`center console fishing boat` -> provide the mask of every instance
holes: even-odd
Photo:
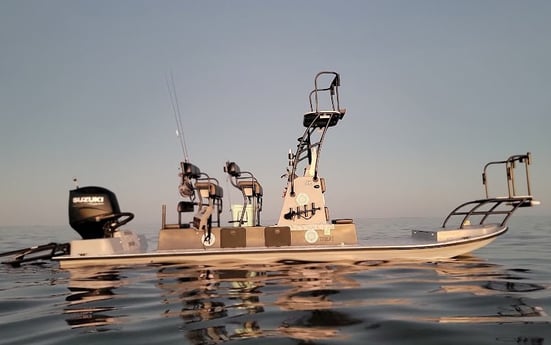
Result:
[[[223,190],[218,181],[187,160],[181,162],[179,191],[183,199],[176,205],[177,223],[171,224],[166,223],[166,206],[162,207],[162,222],[156,250],[147,252],[145,238],[131,231],[118,229],[134,216],[130,213],[120,211],[115,195],[107,189],[99,187],[83,187],[70,191],[69,206],[70,224],[83,238],[71,242],[63,253],[51,254],[64,267],[93,265],[182,264],[205,265],[260,264],[271,262],[359,262],[369,260],[419,260],[430,261],[454,257],[474,251],[488,244],[508,230],[507,223],[511,215],[520,207],[530,207],[538,204],[531,195],[529,169],[531,153],[511,156],[504,160],[485,164],[482,177],[486,198],[463,203],[449,213],[439,228],[428,230],[414,229],[404,238],[393,237],[375,242],[359,241],[356,226],[352,219],[331,219],[325,200],[326,182],[319,171],[320,154],[328,131],[342,122],[346,112],[339,104],[340,75],[334,72],[320,72],[315,77],[314,88],[309,94],[310,109],[301,119],[304,130],[294,151],[289,151],[286,186],[279,219],[275,225],[261,225],[261,214],[263,207],[263,188],[260,182],[251,172],[243,170],[234,162],[226,162],[224,169],[232,184],[243,196],[243,204],[232,206],[232,219],[228,226],[221,225]],[[508,192],[506,196],[490,197],[488,190],[488,168],[493,165],[504,165]],[[522,186],[527,192],[521,194],[516,183],[515,171],[522,165],[525,182]],[[27,254],[19,253],[20,260]]]

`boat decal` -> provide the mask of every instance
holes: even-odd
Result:
[[[316,243],[319,239],[319,236],[316,230],[310,229],[311,230],[307,230],[304,235],[306,242],[312,244]]]

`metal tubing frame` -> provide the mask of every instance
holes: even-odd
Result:
[[[445,228],[449,220],[455,216],[463,216],[460,227],[462,229],[472,216],[483,216],[478,224],[482,225],[490,216],[497,215],[505,215],[501,222],[501,226],[505,225],[510,217],[519,207],[528,206],[532,206],[533,199],[531,192],[529,169],[528,167],[531,163],[531,152],[520,155],[513,155],[505,160],[489,162],[483,167],[482,180],[485,191],[486,199],[475,200],[464,203],[460,205],[450,212],[442,224],[442,228]],[[489,197],[487,169],[490,165],[505,164],[508,193],[508,197]],[[514,171],[516,162],[525,163],[526,185],[528,195],[517,195],[517,191]],[[484,211],[478,211],[483,205],[493,204],[490,208]],[[506,205],[511,207],[506,210],[496,210],[500,205]],[[460,211],[469,205],[473,206],[467,211]]]
[[[249,203],[249,199],[250,197],[253,207],[253,225],[258,226],[260,225],[260,216],[262,209],[262,195],[259,195],[254,192],[256,182],[260,186],[258,180],[251,172],[247,171],[239,171],[239,174],[235,176],[230,174],[231,178],[230,179],[230,183],[237,189],[241,191],[244,199],[243,208],[241,212],[239,222],[239,226],[244,225],[244,216],[246,212],[246,208]],[[252,194],[249,198],[238,184],[238,180],[246,180],[250,179],[252,183]],[[242,174],[247,174],[247,177],[241,178]]]
[[[460,229],[463,229],[467,221],[473,216],[483,216],[478,224],[483,225],[489,216],[496,215],[505,215],[500,224],[501,226],[505,225],[512,214],[520,207],[532,201],[532,197],[527,196],[525,197],[503,198],[493,198],[477,200],[466,202],[460,205],[450,212],[442,224],[442,228],[445,228],[447,223],[452,217],[459,216],[464,216],[461,222]],[[482,211],[476,211],[481,207],[488,204],[493,204],[488,210]],[[503,204],[511,207],[507,210],[497,210],[495,209]],[[469,205],[474,205],[467,211],[459,211]]]
[[[322,145],[327,131],[332,120],[333,116],[337,116],[341,113],[338,88],[340,85],[340,76],[337,72],[323,71],[316,74],[314,81],[314,88],[309,95],[310,109],[312,113],[316,112],[316,116],[303,133],[302,137],[298,139],[297,151],[293,158],[292,167],[288,177],[291,186],[290,193],[294,196],[294,180],[296,176],[296,170],[300,162],[307,158],[309,159],[309,164],[311,164],[311,150],[317,147],[316,155],[316,159],[314,171],[314,180],[318,179],[318,168]],[[318,141],[312,145],[311,141],[312,134],[317,127],[315,125],[322,114],[329,115],[319,110],[319,101],[318,92],[330,91],[330,97],[332,108],[329,119],[324,127],[318,127],[323,130]],[[319,77],[326,74],[335,75],[328,88],[318,88],[318,81]],[[314,95],[315,103],[315,108],[312,102],[312,95]]]

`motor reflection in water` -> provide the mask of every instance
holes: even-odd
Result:
[[[116,324],[121,316],[114,316],[110,314],[118,310],[108,302],[115,297],[114,290],[122,285],[121,278],[117,270],[77,269],[70,270],[71,276],[69,287],[71,293],[65,300],[69,303],[63,312],[70,316],[66,320],[69,325],[73,328],[90,327],[100,331],[111,329],[108,326]]]

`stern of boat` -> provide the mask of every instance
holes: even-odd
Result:
[[[84,257],[89,256],[111,255],[144,253],[147,249],[147,241],[144,235],[139,235],[129,230],[121,230],[114,233],[113,237],[96,239],[74,240],[70,242],[70,256]]]

